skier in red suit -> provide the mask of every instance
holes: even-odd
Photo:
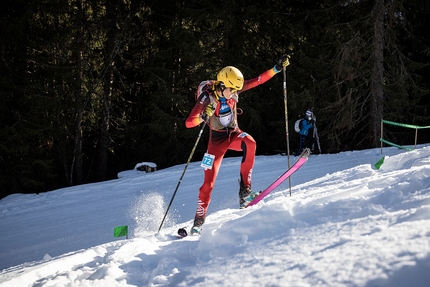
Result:
[[[227,150],[244,151],[240,168],[239,189],[239,194],[240,206],[243,207],[256,196],[251,190],[252,172],[254,164],[256,148],[256,143],[252,136],[244,132],[239,128],[237,118],[237,102],[241,93],[264,83],[278,73],[285,67],[289,65],[289,56],[283,55],[278,61],[274,67],[261,73],[258,77],[249,80],[245,80],[241,72],[236,68],[232,66],[228,66],[222,69],[217,75],[217,80],[205,81],[200,84],[196,93],[196,103],[186,120],[186,127],[191,128],[195,127],[206,121],[210,129],[210,135],[208,145],[207,153],[214,156],[212,167],[204,170],[204,181],[200,189],[198,200],[198,205],[191,234],[200,234],[201,228],[205,220],[214,184],[223,158]]]

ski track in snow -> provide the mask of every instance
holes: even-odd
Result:
[[[292,178],[292,196],[289,195],[288,180],[257,205],[243,210],[237,209],[237,178],[240,160],[236,158],[225,158],[214,191],[209,213],[201,237],[191,236],[179,239],[175,234],[179,227],[190,227],[195,210],[197,192],[202,180],[202,171],[197,162],[190,165],[173,204],[165,225],[160,233],[156,232],[184,165],[148,174],[126,177],[111,181],[68,188],[38,195],[12,195],[0,201],[0,227],[4,230],[15,228],[15,232],[4,233],[0,246],[0,286],[280,286],[407,286],[430,287],[430,267],[430,146],[424,146],[415,151],[407,152],[391,148],[384,149],[385,162],[379,171],[372,166],[382,157],[378,149],[329,155],[311,156],[308,161]],[[285,170],[286,156],[257,157],[254,173],[254,190],[263,189]],[[128,224],[131,230],[130,239],[112,239],[113,226]]]

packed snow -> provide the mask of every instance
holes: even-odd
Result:
[[[14,194],[0,200],[0,286],[104,286],[342,286],[399,286],[430,287],[430,145],[421,145],[411,152],[391,147],[363,150],[311,156],[304,166],[256,206],[240,210],[238,196],[238,176],[241,157],[225,158],[212,194],[212,200],[201,236],[176,237],[176,232],[181,226],[190,229],[196,208],[198,191],[203,179],[203,171],[197,158],[190,163],[179,187],[161,231],[157,232],[174,191],[185,168],[185,164],[148,173],[135,169],[121,172],[115,180],[66,188],[39,194]],[[293,156],[257,156],[253,175],[253,191],[262,190],[284,172],[297,158]],[[125,225],[130,229],[128,237],[113,238],[114,227]],[[383,156],[384,162],[379,170],[374,166]]]

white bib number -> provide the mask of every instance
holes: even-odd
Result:
[[[208,169],[212,169],[213,164],[215,156],[211,154],[207,153],[205,153],[203,159],[201,163],[201,168],[202,166],[205,170]]]

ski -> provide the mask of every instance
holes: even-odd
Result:
[[[307,161],[310,154],[310,150],[311,149],[307,148],[302,151],[302,152],[299,157],[293,165],[283,174],[269,186],[264,190],[260,192],[258,196],[257,196],[250,202],[244,208],[255,205],[259,202],[270,193],[283,182],[287,179],[293,174],[301,167],[303,166],[306,161]]]
[[[187,237],[188,235],[188,233],[185,228],[179,228],[177,232],[177,235],[181,238]],[[191,237],[192,236],[199,236],[200,234],[200,229],[198,233],[194,232],[194,234],[192,229],[190,232]]]
[[[310,154],[310,150],[311,149],[307,148],[302,151],[302,152],[299,157],[293,165],[283,174],[268,187],[264,190],[260,192],[258,196],[257,196],[250,202],[245,207],[245,208],[256,204],[260,201],[270,193],[283,182],[287,179],[293,174],[301,167],[303,166],[306,161],[307,161]],[[182,238],[188,236],[188,234],[185,228],[180,228],[177,233],[181,239]]]
[[[154,236],[161,241],[167,241],[183,239],[189,235],[186,229],[186,227],[183,227],[178,229],[176,234],[170,234],[158,233]]]
[[[188,234],[185,228],[180,228],[177,233],[178,233],[179,236],[182,237],[182,238],[187,236]]]

